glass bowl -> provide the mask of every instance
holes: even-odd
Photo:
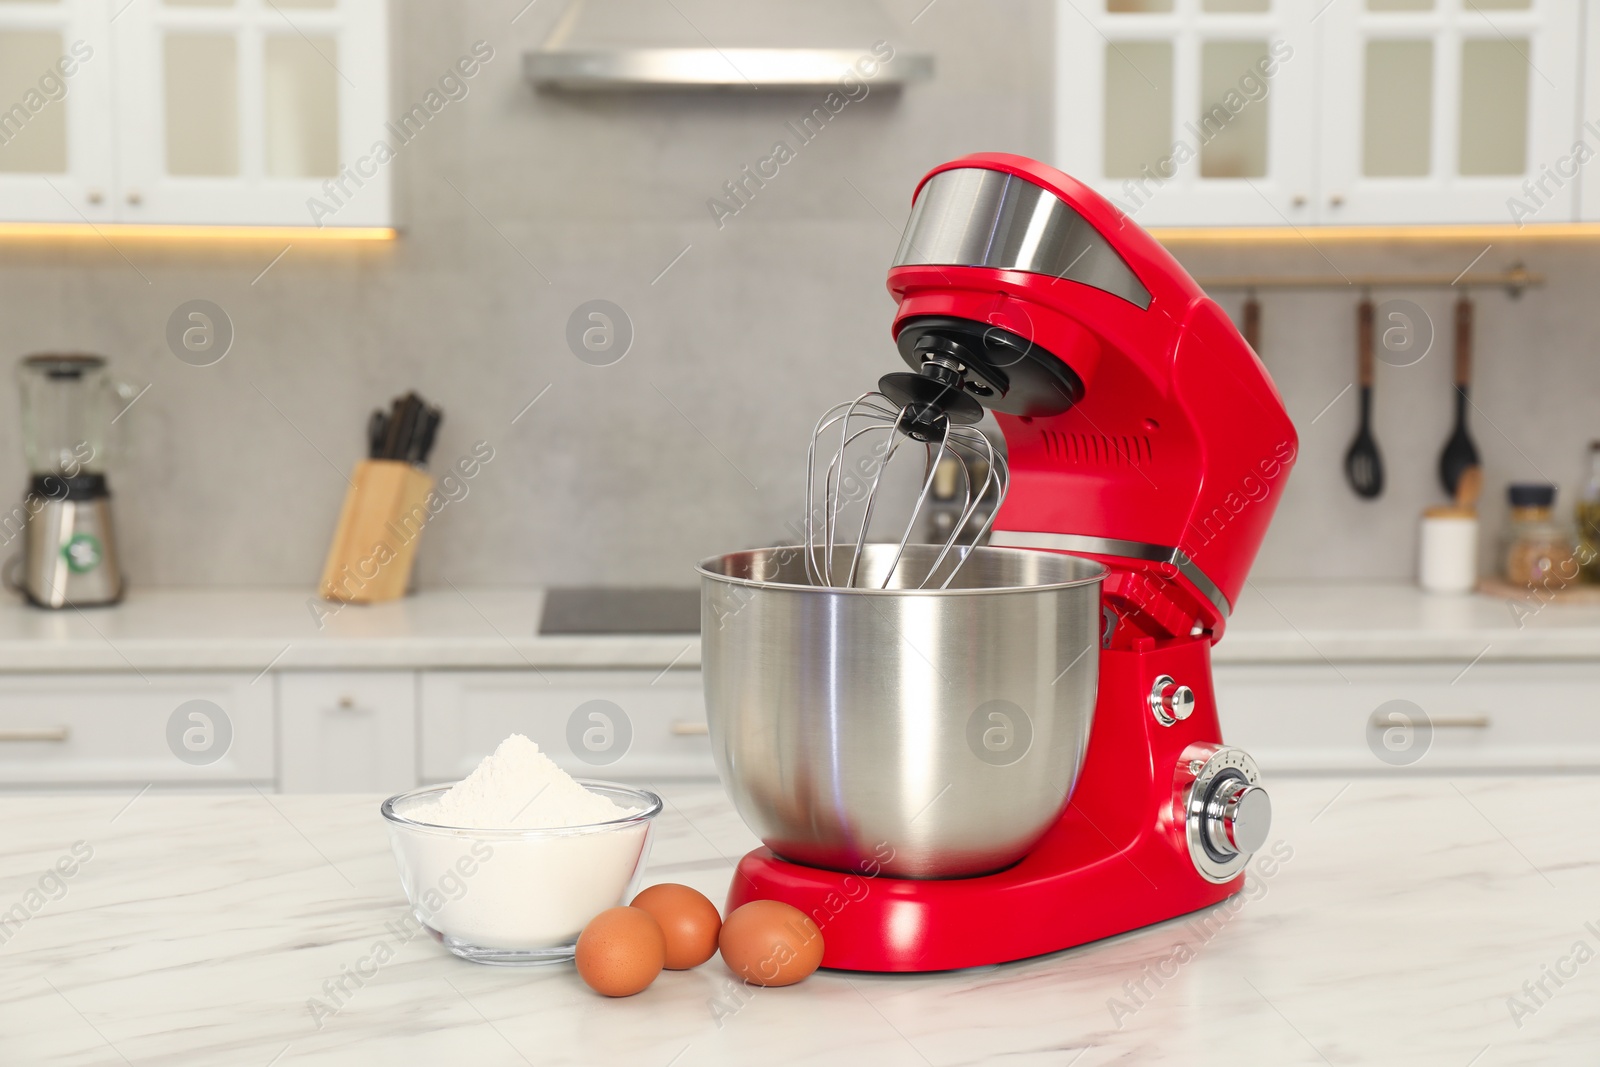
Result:
[[[664,805],[657,794],[607,782],[579,780],[585,788],[637,813],[611,821],[568,827],[532,829],[475,829],[435,825],[408,818],[407,813],[437,798],[451,786],[437,786],[395,795],[381,805],[402,883],[416,920],[456,956],[484,964],[528,965],[572,960],[578,934],[595,914],[628,901],[641,882],[653,835],[653,821]]]

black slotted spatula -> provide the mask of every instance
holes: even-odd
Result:
[[[1455,422],[1453,431],[1440,456],[1439,465],[1440,480],[1448,496],[1454,498],[1463,475],[1469,468],[1480,466],[1479,454],[1467,428],[1472,355],[1473,305],[1469,297],[1463,294],[1455,306],[1454,341]]]
[[[1385,482],[1381,455],[1371,428],[1371,411],[1375,363],[1374,340],[1374,306],[1369,298],[1363,298],[1358,306],[1358,376],[1360,419],[1356,436],[1345,456],[1345,468],[1348,480],[1358,496],[1370,499],[1380,496]]]

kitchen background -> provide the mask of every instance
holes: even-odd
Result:
[[[897,92],[879,86],[846,107],[737,213],[717,223],[706,203],[747,165],[755,165],[823,93],[567,94],[536,92],[523,77],[521,55],[548,37],[562,5],[399,0],[390,8],[394,114],[420,100],[480,40],[494,56],[392,162],[402,239],[379,243],[294,243],[192,244],[115,240],[0,244],[0,307],[9,356],[62,348],[103,352],[142,396],[123,418],[111,470],[123,567],[135,586],[300,586],[316,582],[369,409],[412,387],[445,409],[436,467],[489,441],[495,457],[428,529],[418,561],[421,585],[692,584],[692,562],[715,552],[780,540],[802,507],[804,446],[816,415],[896,366],[884,280],[917,179],[933,164],[978,149],[1052,158],[1057,5],[1049,0],[887,0],[884,36],[898,51],[932,53],[937,74]],[[1301,434],[1301,454],[1253,579],[1411,579],[1419,511],[1443,499],[1434,470],[1451,421],[1450,291],[1378,291],[1416,301],[1440,328],[1431,355],[1409,368],[1379,364],[1374,425],[1389,474],[1383,497],[1361,502],[1347,488],[1341,462],[1355,429],[1355,290],[1265,293],[1261,350]],[[1194,275],[1489,271],[1521,261],[1548,281],[1515,299],[1495,288],[1478,292],[1473,430],[1486,466],[1485,569],[1509,480],[1555,481],[1566,514],[1585,476],[1585,445],[1600,432],[1600,361],[1593,356],[1600,260],[1590,242],[1505,238],[1475,241],[1178,245],[1177,254]],[[196,298],[220,305],[236,333],[226,358],[202,368],[175,359],[166,338],[169,315]],[[595,298],[620,305],[635,333],[626,357],[609,367],[583,363],[567,345],[568,317]],[[19,496],[25,481],[18,422],[0,418],[0,448]],[[793,34],[750,3],[740,33]],[[16,411],[14,380],[1,375],[0,411]],[[1237,316],[1243,293],[1215,294]]]

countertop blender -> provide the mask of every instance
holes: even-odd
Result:
[[[27,513],[20,585],[31,603],[46,608],[84,607],[111,604],[121,599],[124,584],[119,565],[110,509],[110,494],[104,469],[107,437],[116,414],[111,400],[126,391],[113,380],[103,356],[79,353],[52,353],[27,356],[17,365],[24,446],[30,481],[20,509]]]
[[[711,739],[723,785],[764,845],[740,860],[727,905],[776,898],[810,914],[824,934],[824,967],[872,971],[928,971],[997,963],[1048,953],[1199,910],[1239,892],[1252,855],[1268,844],[1271,806],[1249,754],[1222,744],[1208,654],[1223,632],[1295,460],[1298,437],[1263,366],[1228,319],[1163,247],[1102,197],[1061,172],[1022,157],[983,153],[940,165],[922,180],[889,279],[897,350],[910,369],[884,375],[877,390],[824,416],[811,455],[828,492],[807,515],[805,544],[730,554],[702,562],[704,680]],[[892,455],[925,452],[920,508],[940,462],[953,453],[974,459],[958,529],[944,545],[910,544],[910,532],[882,543],[867,530]],[[973,425],[993,411],[1006,455],[989,450]],[[867,512],[853,531],[839,517],[848,506]],[[999,497],[998,511],[980,522],[977,504]]]

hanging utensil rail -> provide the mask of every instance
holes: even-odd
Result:
[[[1442,288],[1472,289],[1499,288],[1515,299],[1527,289],[1543,285],[1546,279],[1543,274],[1529,271],[1520,264],[1514,264],[1506,271],[1456,274],[1401,274],[1295,275],[1238,275],[1201,277],[1196,279],[1205,290],[1324,289],[1328,290],[1419,289]]]

